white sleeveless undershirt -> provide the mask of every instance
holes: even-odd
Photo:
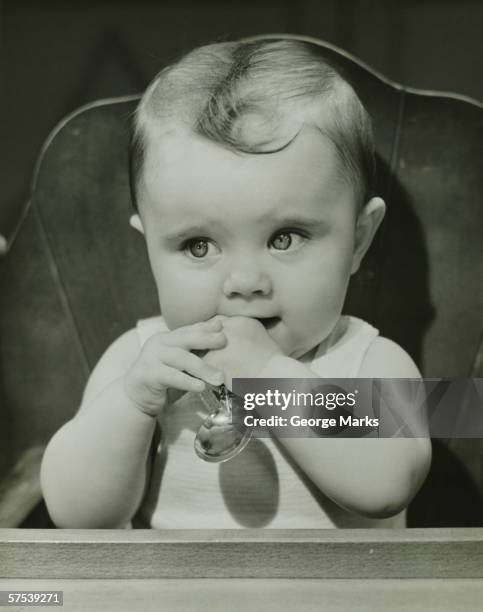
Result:
[[[208,463],[198,458],[193,447],[195,435],[207,415],[206,408],[196,393],[188,393],[175,403],[167,407],[159,420],[162,439],[155,453],[149,487],[137,516],[136,523],[140,526],[156,528],[198,529],[272,528],[287,529],[302,528],[405,527],[405,511],[389,519],[368,519],[345,511],[322,494],[296,465],[277,441],[271,438],[252,439],[240,455],[222,464]],[[367,349],[378,335],[378,331],[367,323],[354,317],[344,316],[341,320],[342,335],[325,353],[319,348],[307,366],[322,378],[357,378]],[[141,346],[152,334],[168,330],[161,316],[138,321],[137,328]]]

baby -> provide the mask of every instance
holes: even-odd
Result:
[[[308,42],[269,40],[223,43],[198,48],[161,72],[145,92],[138,109],[131,155],[131,186],[136,212],[130,224],[144,234],[162,315],[142,321],[115,341],[105,352],[89,379],[79,411],[52,439],[43,458],[41,480],[47,507],[56,526],[76,528],[121,528],[132,524],[162,528],[309,528],[405,525],[404,509],[422,484],[429,468],[431,450],[423,418],[416,426],[415,437],[391,439],[279,438],[252,439],[238,456],[224,464],[204,463],[193,453],[193,438],[207,415],[199,394],[210,385],[231,384],[232,378],[417,378],[419,372],[406,352],[363,320],[341,314],[349,280],[359,266],[385,213],[385,202],[372,194],[374,155],[370,119],[352,87],[325,61],[319,47]]]

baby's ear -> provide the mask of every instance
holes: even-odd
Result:
[[[375,234],[384,216],[386,208],[385,203],[380,197],[374,197],[366,203],[359,215],[357,222],[356,228],[354,250],[351,270],[351,274],[355,273],[358,269],[363,258],[369,248]]]
[[[132,227],[141,233],[144,234],[144,230],[140,216],[136,213],[137,214],[134,214],[130,217],[129,222],[130,226]]]

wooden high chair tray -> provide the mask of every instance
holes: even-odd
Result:
[[[184,530],[36,530],[0,529],[0,557],[2,564],[0,590],[63,590],[65,610],[85,610],[233,610],[368,610],[480,610],[483,597],[483,529],[455,529],[365,530],[222,530],[218,531]]]

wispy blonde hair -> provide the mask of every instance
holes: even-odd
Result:
[[[273,153],[287,147],[305,124],[314,125],[332,141],[339,158],[341,176],[351,183],[360,202],[367,201],[372,194],[375,164],[371,120],[355,91],[332,64],[325,59],[322,48],[313,43],[291,39],[259,39],[255,41],[215,43],[197,48],[161,71],[147,88],[136,110],[130,154],[130,177],[133,202],[136,207],[137,184],[148,143],[170,125],[178,124],[223,146],[242,153],[251,154]]]

